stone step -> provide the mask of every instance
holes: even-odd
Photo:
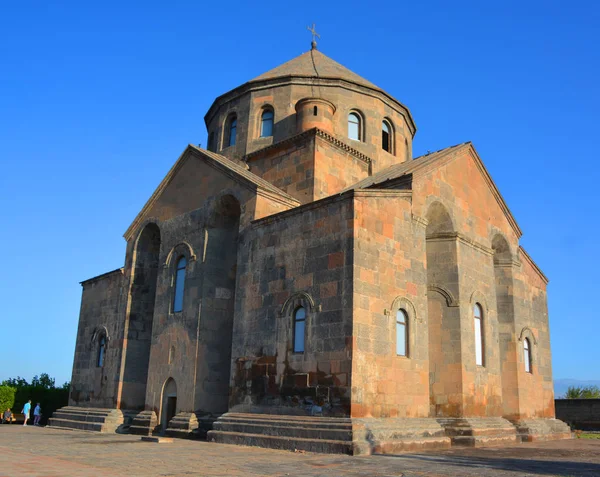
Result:
[[[67,406],[55,411],[49,420],[49,426],[53,427],[86,430],[102,432],[115,432],[119,426],[123,424],[123,414],[120,410],[114,409],[82,408]]]
[[[271,414],[229,412],[222,415],[220,418],[241,418],[257,420],[274,421],[297,422],[331,423],[340,424],[352,424],[352,419],[348,418],[326,417],[303,415]]]
[[[514,435],[501,435],[479,436],[451,436],[451,441],[453,446],[480,447],[488,447],[513,444],[519,442],[517,435],[513,434]]]
[[[77,420],[87,422],[97,422],[101,423],[108,422],[116,422],[120,420],[115,417],[91,414],[80,414],[78,413],[55,411],[52,417],[58,419],[62,419]]]
[[[246,422],[248,421],[235,422],[231,420],[219,420],[214,423],[213,429],[219,431],[249,434],[299,438],[310,439],[322,439],[336,441],[352,441],[352,428],[339,429],[312,427],[305,427],[300,424],[295,425],[275,423],[271,424],[266,423]]]
[[[231,416],[225,415],[215,421],[243,425],[256,425],[269,426],[273,425],[283,427],[295,427],[310,428],[320,430],[352,430],[352,423],[340,423],[328,421],[308,420],[283,420],[285,419],[270,420],[259,418],[255,418],[250,416],[246,417]]]
[[[445,436],[435,436],[429,437],[417,436],[413,438],[403,438],[386,441],[375,441],[372,445],[372,454],[393,454],[403,452],[419,452],[429,450],[433,450],[446,449],[451,447],[451,439]]]
[[[101,423],[80,421],[75,420],[61,419],[51,418],[48,427],[53,428],[64,428],[81,430],[102,432],[106,432],[105,426]]]
[[[353,454],[354,443],[350,441],[343,441],[319,439],[296,438],[258,434],[242,434],[240,433],[212,430],[208,432],[208,440],[212,442],[269,448],[285,450],[301,450],[311,452],[324,453]]]

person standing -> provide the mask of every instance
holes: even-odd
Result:
[[[27,425],[27,421],[29,418],[30,411],[31,405],[31,400],[28,400],[28,401],[24,406],[22,410],[23,416],[24,414],[24,424],[22,425],[26,426]]]
[[[39,401],[34,409],[34,426],[39,426],[39,422],[42,416],[41,409]]]

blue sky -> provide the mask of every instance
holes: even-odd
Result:
[[[321,36],[319,50],[388,91],[411,109],[418,128],[414,144],[415,156],[471,139],[524,232],[522,244],[550,279],[549,300],[555,378],[599,379],[600,355],[597,351],[600,322],[594,301],[598,271],[597,238],[600,233],[596,200],[599,174],[597,150],[600,60],[598,33],[600,3],[591,1],[467,2],[301,2],[289,3],[233,2],[4,2],[0,11],[0,249],[4,251],[0,281],[1,312],[0,378],[48,373],[60,382],[70,379],[81,294],[80,281],[122,266],[125,248],[124,231],[188,143],[207,143],[203,117],[214,97],[308,50],[311,38],[305,27],[314,21]]]

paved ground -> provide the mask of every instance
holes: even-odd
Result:
[[[293,476],[298,477],[360,477],[507,476],[600,476],[600,440],[577,440],[521,445],[503,448],[469,449],[389,456],[356,457],[292,452],[226,445],[197,441],[177,440],[170,444],[143,443],[135,436],[28,427],[17,425],[0,425],[0,476],[43,477],[101,476],[106,477],[186,477],[193,476],[254,477],[258,476],[273,477]]]

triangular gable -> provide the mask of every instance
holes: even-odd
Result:
[[[225,157],[190,144],[186,148],[166,175],[123,235],[125,239],[129,240],[134,232],[146,218],[148,213],[188,159],[193,158],[203,160],[205,164],[217,170],[242,186],[268,198],[282,203],[290,207],[295,207],[301,204],[296,199],[249,171],[244,167],[237,164]]]
[[[467,142],[458,145],[443,149],[439,151],[415,158],[414,160],[405,162],[391,166],[355,184],[346,190],[355,189],[376,188],[385,187],[385,183],[393,181],[410,174],[415,175],[433,169],[440,167],[446,164],[460,156],[462,152],[468,152],[471,156],[477,166],[496,201],[506,217],[510,225],[519,239],[523,234],[500,192],[483,163],[480,157],[471,142]]]

